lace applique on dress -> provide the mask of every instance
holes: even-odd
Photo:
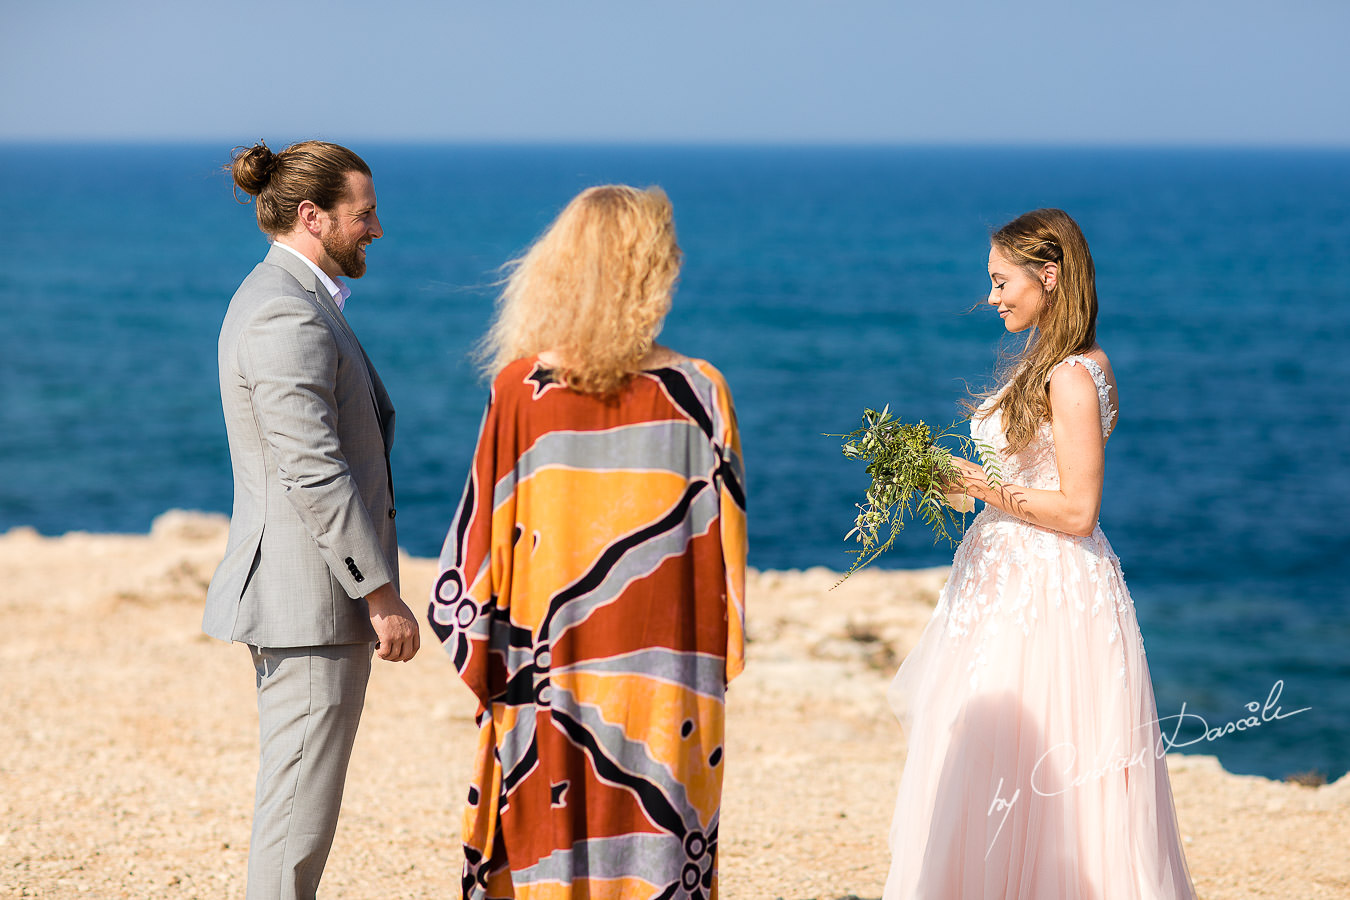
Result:
[[[1089,357],[1081,355],[1072,355],[1063,360],[1052,368],[1046,379],[1048,384],[1051,376],[1063,365],[1081,364],[1091,375],[1097,390],[1103,437],[1109,436],[1113,427],[1117,412],[1110,400],[1110,386],[1103,370],[1097,362]]]
[[[943,597],[952,633],[964,636],[992,616],[1003,618],[1028,636],[1048,612],[1067,605],[1095,619],[1103,610],[1111,610],[1104,644],[1118,647],[1123,625],[1127,620],[1128,594],[1119,575],[1119,562],[1099,527],[1086,536],[1068,534],[1035,525],[987,504],[974,520],[955,556],[953,570]],[[1002,390],[982,403],[981,412],[971,420],[971,435],[978,445],[992,451],[1002,482],[1040,490],[1057,490],[1060,486],[1057,455],[1050,422],[1042,422],[1026,446],[1016,453],[1009,452],[1001,410],[993,408]],[[1091,358],[1078,355],[1063,359],[1051,372],[1064,365],[1081,364],[1090,373],[1097,388],[1102,435],[1108,436],[1117,416],[1103,368]],[[971,675],[976,675],[983,657],[976,654]],[[1134,640],[1139,641],[1136,624],[1129,629]]]

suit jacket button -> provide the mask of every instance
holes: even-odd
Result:
[[[388,514],[390,519],[394,519],[396,516],[396,512],[397,512],[395,508],[390,508]]]

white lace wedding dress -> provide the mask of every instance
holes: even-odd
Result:
[[[919,643],[905,659],[888,694],[905,730],[908,747],[890,839],[892,860],[884,898],[1023,898],[1027,900],[1150,900],[1194,897],[1179,835],[1142,639],[1118,561],[1099,526],[1086,538],[1048,530],[987,506],[973,520],[955,555],[950,577]],[[1048,422],[1023,451],[1009,456],[998,412],[973,420],[972,436],[996,450],[1003,483],[1047,490],[1059,487],[1055,448]],[[1107,379],[1095,360],[1075,355],[1059,365],[1083,365],[1097,383],[1103,435],[1109,434],[1115,418]]]

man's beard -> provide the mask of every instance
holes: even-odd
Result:
[[[338,266],[345,277],[358,278],[362,277],[366,269],[366,263],[360,253],[359,246],[365,235],[350,242],[344,241],[341,231],[336,226],[321,232],[320,238],[322,247],[327,254]]]

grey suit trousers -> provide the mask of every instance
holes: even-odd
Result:
[[[294,648],[251,648],[256,673],[261,749],[248,865],[247,900],[313,900],[336,832],[347,768],[361,715],[372,662],[373,643]]]

